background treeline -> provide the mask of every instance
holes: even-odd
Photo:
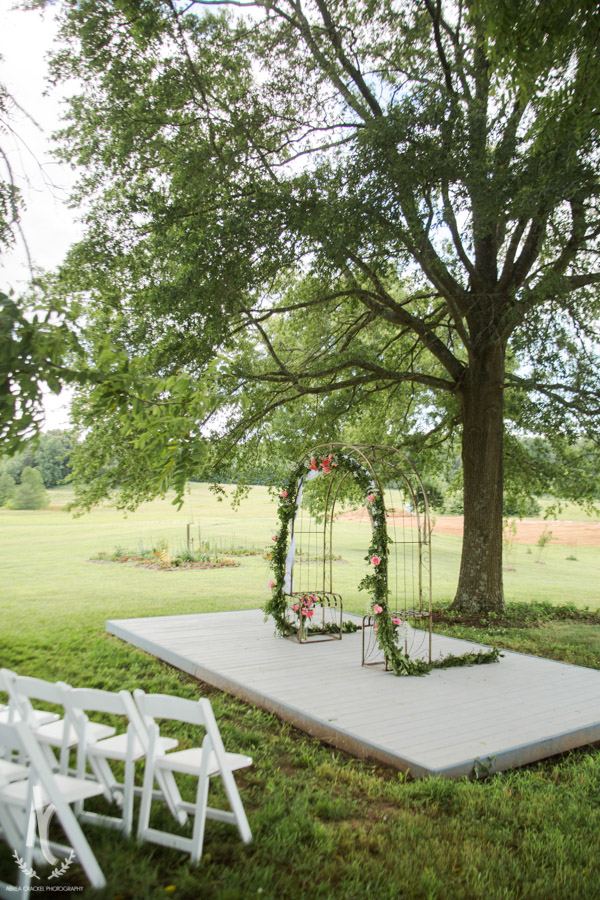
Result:
[[[44,434],[37,440],[25,445],[23,451],[13,456],[0,458],[0,506],[16,509],[38,509],[45,508],[49,501],[46,488],[51,488],[63,483],[71,475],[70,457],[75,441],[71,433],[66,431],[54,430]]]
[[[45,508],[49,501],[46,489],[69,482],[79,445],[74,431],[52,430],[25,444],[23,451],[11,457],[0,457],[0,506],[16,509],[30,509]],[[548,442],[541,438],[519,437],[513,435],[505,453],[506,478],[503,502],[503,515],[514,517],[538,517],[542,511],[538,496],[569,496],[564,485],[549,482],[532,484],[535,479],[523,477],[546,463],[555,464],[555,452]],[[450,441],[431,454],[411,453],[411,457],[422,477],[431,508],[436,514],[459,515],[463,513],[462,467],[459,447]],[[223,484],[278,485],[285,480],[289,460],[284,452],[282,459],[274,460],[271,454],[258,452],[253,463],[241,471],[238,466],[224,467],[218,472],[200,472],[191,481],[205,482],[215,480]],[[573,445],[569,469],[574,476],[586,477],[585,464],[590,449],[584,440]],[[595,504],[599,498],[593,479],[585,478],[593,492],[586,500]],[[402,487],[391,483],[389,487]]]

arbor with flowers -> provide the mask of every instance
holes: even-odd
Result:
[[[382,660],[397,675],[423,674],[441,663],[431,659],[431,526],[426,492],[418,474],[406,456],[392,447],[333,443],[312,448],[294,469],[286,486],[281,490],[278,509],[279,527],[273,538],[271,596],[265,606],[265,613],[273,617],[277,630],[284,636],[296,635],[299,640],[341,638],[343,630],[357,630],[351,623],[343,623],[341,596],[333,592],[332,537],[336,506],[349,480],[363,501],[371,523],[371,539],[365,557],[369,570],[358,587],[369,592],[368,614],[362,623],[372,627]],[[323,507],[319,516],[323,540],[323,567],[321,584],[302,591],[296,591],[294,577],[296,525],[305,486],[316,477],[326,480],[321,493]],[[394,508],[386,507],[386,489],[393,485],[408,495],[411,515],[402,514],[402,533],[398,533]],[[398,554],[402,551],[406,568],[406,547],[410,544],[410,569],[415,576],[410,591],[401,597],[394,575],[398,568]],[[419,622],[422,652],[418,658],[410,654],[406,637],[407,624]],[[464,664],[497,659],[497,652],[489,654],[468,654]],[[407,573],[402,571],[403,585],[407,584]],[[409,527],[408,541],[402,536]],[[332,613],[326,622],[324,611]],[[443,663],[450,664],[447,656]]]

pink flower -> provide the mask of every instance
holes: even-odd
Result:
[[[287,499],[288,494],[287,490],[283,490],[280,494],[281,498],[285,499],[286,497]]]
[[[272,536],[271,540],[274,542],[278,541],[277,540],[277,536],[275,535],[273,536]]]
[[[314,610],[310,609],[308,609],[304,611],[304,614],[309,618],[314,616]]]
[[[319,466],[316,462],[315,458],[311,458],[310,463],[310,467],[308,467],[312,470],[318,470]]]
[[[330,474],[332,463],[333,458],[333,454],[331,452],[328,456],[322,457],[320,465],[324,474]]]
[[[275,582],[273,581],[269,581],[268,583],[268,587],[272,589],[273,588],[275,587]]]
[[[377,632],[379,627],[377,622],[376,624],[375,622],[374,626],[374,630]]]
[[[381,560],[380,559],[377,555],[374,555],[370,560],[373,565],[376,566],[380,565]]]
[[[374,613],[377,615],[381,614],[383,612],[383,608],[380,605],[376,604],[374,606]]]
[[[375,495],[372,493],[370,493],[367,497],[368,502],[373,503],[375,499]]]
[[[402,619],[397,617],[396,617],[392,619],[394,625],[401,625],[402,623]]]
[[[316,598],[315,595],[310,595],[310,601],[312,602],[316,602]]]
[[[292,610],[297,612],[299,608],[299,605],[297,604],[295,604],[292,606]]]

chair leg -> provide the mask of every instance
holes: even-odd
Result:
[[[152,757],[146,759],[140,808],[138,822],[137,837],[138,841],[144,840],[149,826],[151,804],[152,800],[154,781],[154,766]]]
[[[121,786],[115,777],[107,761],[102,758],[96,758],[91,755],[88,759],[91,768],[97,780],[104,788],[104,795],[109,802],[117,802],[120,806],[121,798],[115,798],[114,788],[121,788]]]
[[[199,777],[198,781],[197,794],[194,815],[194,820],[192,840],[191,859],[191,864],[197,864],[202,855],[208,801],[209,779],[205,773]]]
[[[133,809],[134,781],[135,763],[131,758],[126,760],[125,766],[123,790],[123,834],[128,837],[131,833],[133,820]]]
[[[187,821],[187,815],[184,809],[181,808],[182,799],[174,776],[171,771],[160,770],[156,769],[155,776],[164,798],[172,815],[180,825],[185,825]]]
[[[49,745],[40,741],[39,744],[46,760],[52,772],[56,772],[59,767],[59,763],[53,751]]]
[[[22,865],[20,867],[18,886],[21,891],[29,891],[31,883],[31,867],[36,840],[36,809],[35,805],[36,793],[39,789],[37,785],[34,785],[32,779],[29,779],[27,790],[27,803],[24,811],[23,830],[21,840]]]
[[[221,776],[233,815],[242,841],[247,844],[252,841],[252,834],[243,804],[232,772],[228,768],[223,768],[221,772]]]

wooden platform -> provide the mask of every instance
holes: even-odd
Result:
[[[506,651],[500,663],[435,671],[425,677],[398,678],[379,669],[361,667],[361,633],[346,635],[339,641],[300,645],[275,636],[272,622],[265,623],[262,610],[239,611],[107,621],[107,631],[207,683],[272,712],[306,732],[352,754],[369,757],[419,777],[435,774],[453,778],[472,774],[476,768],[499,772],[600,740],[600,671]],[[434,654],[460,654],[480,645],[434,635]]]

